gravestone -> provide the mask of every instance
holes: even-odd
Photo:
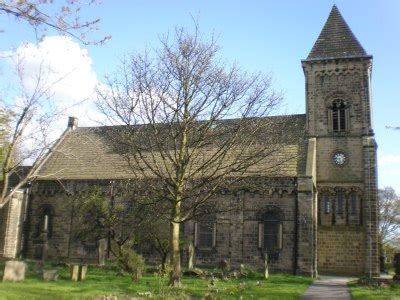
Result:
[[[43,270],[43,279],[46,281],[57,281],[59,275],[57,270]]]
[[[264,258],[264,278],[267,279],[269,278],[269,271],[268,267],[269,269],[268,262],[268,255],[269,254],[265,253]]]
[[[192,242],[190,242],[188,248],[188,268],[189,270],[194,268],[194,258],[195,250],[194,246]]]
[[[3,281],[11,281],[15,282],[22,281],[25,279],[25,275],[27,266],[25,262],[17,261],[7,261],[5,265],[4,273],[3,277]]]
[[[71,265],[71,279],[76,282],[85,280],[87,271],[87,265],[78,265],[74,264],[76,265]]]
[[[98,241],[98,262],[99,266],[104,266],[106,261],[107,245],[107,239],[102,239]]]

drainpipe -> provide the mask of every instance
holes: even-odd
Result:
[[[369,233],[368,231],[369,261],[369,278],[372,278],[372,231],[371,200],[371,172],[370,167],[371,169],[370,158],[370,139],[368,136],[367,141],[367,177],[368,183],[367,192],[368,212],[369,210],[368,216],[369,220],[368,229]]]
[[[295,204],[294,202],[295,207],[294,220],[294,236],[293,255],[293,274],[296,275],[297,275],[298,265],[298,192],[296,188],[295,197]],[[296,186],[297,188],[297,183]]]

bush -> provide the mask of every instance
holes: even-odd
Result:
[[[130,274],[133,281],[137,281],[140,280],[145,269],[145,263],[143,257],[135,252],[129,245],[125,246],[125,245],[120,248],[119,254],[120,253],[119,261],[123,269]]]

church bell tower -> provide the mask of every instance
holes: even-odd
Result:
[[[307,58],[301,62],[305,76],[307,129],[308,136],[316,142],[316,180],[318,200],[317,255],[318,272],[322,274],[361,274],[378,275],[377,202],[376,154],[376,146],[372,124],[371,91],[370,87],[372,64],[372,56],[367,54],[343,18],[337,7],[333,6],[329,16],[319,36]]]

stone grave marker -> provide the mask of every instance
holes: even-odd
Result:
[[[87,265],[83,265],[73,264],[75,265],[71,265],[71,279],[76,282],[85,280],[87,271]]]
[[[46,281],[57,281],[59,276],[58,271],[56,270],[43,270],[43,279]]]
[[[268,259],[268,255],[269,254],[265,253],[264,258],[264,278],[267,279],[269,278],[269,272]]]
[[[98,241],[98,262],[99,266],[104,266],[106,261],[107,245],[107,239],[102,239]]]
[[[194,246],[192,242],[190,242],[188,248],[188,268],[189,270],[194,268],[194,260],[195,250]]]
[[[7,261],[5,265],[4,273],[3,278],[3,282],[7,281],[11,281],[15,282],[22,281],[25,279],[25,275],[27,267],[26,263],[21,261]]]

